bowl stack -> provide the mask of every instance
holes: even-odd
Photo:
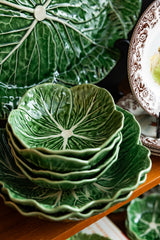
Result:
[[[92,85],[84,85],[79,87],[75,87],[70,90],[59,85],[45,84],[37,87],[28,91],[21,101],[17,110],[12,111],[9,117],[7,129],[10,137],[10,145],[17,165],[30,180],[41,186],[61,190],[76,188],[95,181],[114,163],[117,158],[122,137],[120,131],[123,126],[123,117],[122,113],[118,112],[115,107],[111,97],[107,92]],[[36,103],[34,99],[36,96]]]
[[[2,187],[3,196],[7,204],[14,206],[18,211],[27,216],[38,216],[52,220],[73,220],[83,219],[106,210],[117,202],[125,200],[131,195],[133,190],[146,180],[146,175],[151,168],[151,163],[148,150],[140,144],[140,128],[133,115],[115,105],[111,96],[105,89],[89,84],[85,84],[73,87],[69,89],[61,85],[48,83],[39,85],[31,89],[22,97],[17,109],[12,111],[9,116],[6,130],[2,134],[1,144],[4,151],[1,151],[0,156],[1,161],[0,180]]]

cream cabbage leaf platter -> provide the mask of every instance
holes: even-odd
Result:
[[[96,83],[103,79],[115,65],[119,57],[119,52],[115,49],[114,44],[117,39],[126,38],[128,33],[134,25],[140,10],[141,0],[130,1],[128,0],[99,0],[95,1],[91,0],[67,0],[69,1],[61,0],[24,0],[0,0],[0,96],[0,118],[8,116],[11,109],[15,108],[20,97],[24,94],[26,90],[34,85],[44,82],[51,81],[58,81],[66,85],[75,85],[83,83]]]

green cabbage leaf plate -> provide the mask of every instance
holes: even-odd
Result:
[[[7,142],[6,132],[1,129],[0,140],[0,183],[2,184],[3,188],[14,202],[28,206],[34,206],[41,211],[52,214],[69,211],[72,215],[67,216],[73,217],[73,211],[75,213],[74,217],[86,217],[85,212],[87,209],[87,217],[95,214],[96,210],[92,210],[96,207],[103,204],[104,205],[110,204],[110,206],[121,196],[130,193],[141,184],[142,178],[144,179],[145,175],[151,170],[151,161],[149,157],[150,153],[148,149],[138,144],[139,126],[133,117],[132,119],[134,127],[134,132],[128,128],[124,129],[125,133],[121,130],[124,137],[120,149],[118,159],[108,170],[106,174],[105,174],[94,183],[90,183],[89,188],[87,185],[81,188],[69,191],[55,191],[51,189],[42,188],[28,180],[17,167]],[[127,137],[127,142],[133,140],[132,144],[132,148],[127,148],[125,137]],[[127,115],[131,117],[131,114],[118,107],[116,108]],[[131,118],[126,118],[124,124],[128,125],[128,121],[130,122]],[[92,209],[90,215],[88,213],[88,209]],[[102,211],[101,208],[98,212]]]
[[[130,1],[128,0],[99,0],[95,1],[91,0],[67,0],[69,1],[61,0],[27,0],[23,1],[15,0],[0,0],[0,95],[0,118],[6,117],[12,108],[16,107],[19,100],[26,90],[34,85],[47,81],[56,82],[71,86],[84,83],[96,83],[102,80],[110,71],[115,65],[119,57],[119,52],[114,46],[117,39],[127,38],[127,34],[131,30],[137,19],[140,10],[141,0]]]

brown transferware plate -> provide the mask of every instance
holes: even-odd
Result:
[[[128,70],[129,80],[132,92],[143,109],[151,115],[158,117],[160,110],[160,37],[159,39],[160,33],[160,1],[158,0],[152,3],[143,14],[137,24],[134,31],[131,39],[128,57]]]

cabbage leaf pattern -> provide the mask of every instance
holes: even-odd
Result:
[[[115,41],[120,38],[126,38],[129,30],[133,27],[140,9],[141,0],[130,1],[128,0],[66,0],[0,0],[0,95],[1,99],[0,104],[0,118],[7,116],[10,110],[16,107],[19,100],[26,90],[34,85],[44,82],[59,82],[71,86],[83,83],[97,83],[106,76],[116,63],[119,57],[119,53],[114,47]]]

